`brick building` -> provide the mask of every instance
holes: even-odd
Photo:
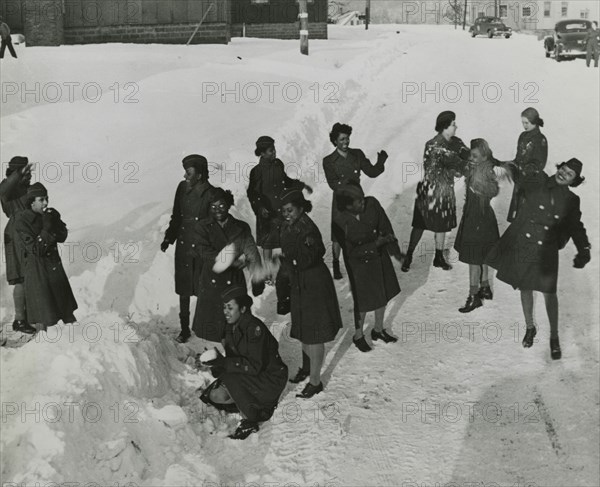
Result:
[[[24,33],[27,46],[54,46],[64,44],[77,44],[115,42],[136,43],[186,43],[202,19],[202,24],[193,37],[192,43],[228,43],[232,36],[264,37],[284,39],[299,39],[298,0],[3,0],[0,4],[0,14],[9,25],[13,33]],[[308,5],[310,38],[327,38],[327,0],[309,0]]]

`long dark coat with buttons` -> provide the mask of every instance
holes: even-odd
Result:
[[[248,311],[241,316],[237,323],[233,325],[227,324],[225,330],[225,337],[223,344],[226,354],[223,366],[224,372],[218,377],[225,385],[240,411],[251,421],[266,421],[271,417],[282,393],[286,386],[288,375],[288,369],[278,353],[278,343],[264,323]]]
[[[258,164],[251,171],[247,195],[256,216],[256,237],[257,245],[266,249],[279,248],[279,231],[282,221],[280,213],[281,204],[280,197],[284,189],[295,187],[302,188],[302,183],[287,176],[283,163],[280,159],[270,162],[261,157]],[[261,212],[262,207],[270,213],[268,217],[264,218]]]
[[[375,178],[384,172],[385,167],[383,163],[377,163],[373,165],[365,155],[362,150],[349,148],[345,158],[337,149],[323,159],[323,167],[328,185],[334,191],[350,182],[356,183],[360,185],[361,172],[371,178]],[[339,227],[335,223],[338,211],[336,207],[334,195],[332,202],[331,231],[331,241],[343,244],[343,233]]]
[[[524,202],[515,219],[486,257],[486,263],[497,270],[497,278],[516,289],[527,290],[534,290],[546,293],[556,293],[559,263],[558,253],[571,237],[579,252],[589,244],[585,228],[581,221],[580,200],[568,187],[558,185],[554,176],[550,177],[543,173],[539,173],[533,178],[521,178],[520,185],[525,194]]]
[[[469,157],[469,150],[457,136],[447,140],[440,133],[426,143],[423,159],[423,177],[417,186],[417,194],[414,207],[412,226],[418,228],[435,232],[448,232],[457,226],[456,212],[456,201],[454,189],[454,178],[462,173]]]
[[[291,337],[299,340],[304,344],[318,344],[332,341],[342,326],[342,322],[336,292],[331,274],[323,260],[325,249],[319,229],[305,212],[294,223],[284,222],[281,229],[282,265],[279,272],[289,280],[291,287],[290,295],[291,317],[292,322]]]
[[[233,242],[236,249],[236,257],[244,256],[246,265],[251,272],[257,267],[261,265],[261,258],[248,224],[229,215],[223,227],[211,216],[197,227],[194,236],[196,243],[193,251],[195,256],[203,261],[202,269],[199,278],[198,296],[192,329],[198,337],[211,341],[222,341],[225,330],[225,321],[221,299],[221,294],[228,286],[237,285],[247,288],[246,280],[243,269],[233,265],[222,273],[217,274],[212,270],[216,257],[224,247]]]
[[[165,238],[172,244],[176,241],[175,256],[175,290],[178,295],[185,296],[197,296],[198,291],[197,287],[203,261],[193,256],[192,251],[195,244],[194,239],[195,228],[200,222],[208,217],[210,207],[209,196],[210,190],[214,188],[207,182],[190,185],[185,181],[181,181],[178,185],[175,196],[173,210],[169,226],[165,233]]]
[[[383,307],[394,297],[400,293],[400,286],[389,254],[400,255],[400,250],[396,241],[381,247],[376,247],[376,241],[379,236],[395,235],[391,223],[377,199],[373,197],[366,197],[364,212],[360,214],[360,219],[346,211],[338,213],[337,222],[344,234],[347,269],[354,300],[355,309],[362,312],[372,311]]]
[[[22,255],[17,250],[18,246],[17,237],[14,232],[15,218],[16,213],[25,209],[27,200],[27,189],[29,185],[25,185],[21,184],[22,176],[20,171],[14,171],[0,183],[0,199],[3,211],[8,219],[4,232],[4,242],[6,265],[6,277],[9,284],[13,285],[23,282],[22,259]]]
[[[517,151],[514,164],[522,177],[526,173],[532,175],[542,172],[546,166],[548,154],[548,145],[546,137],[541,132],[538,126],[533,129],[522,132],[518,138]],[[523,203],[525,194],[521,189],[518,183],[519,177],[515,174],[515,183],[513,189],[513,194],[511,199],[507,221],[511,222],[516,218],[519,208]]]
[[[75,321],[74,312],[78,307],[58,252],[57,244],[65,241],[68,234],[67,228],[57,211],[57,217],[50,231],[43,230],[43,216],[29,209],[25,209],[16,214],[15,232],[19,239],[18,248],[23,254],[23,269],[28,321],[33,324],[42,324],[47,327],[54,325],[60,320],[67,324]]]

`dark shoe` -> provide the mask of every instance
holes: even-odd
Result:
[[[468,313],[472,311],[477,308],[481,307],[483,304],[478,294],[476,295],[469,295],[464,306],[461,308],[459,308],[459,312],[464,313]]]
[[[412,261],[413,256],[412,253],[407,253],[405,257],[404,258],[401,269],[404,272],[408,272],[410,268]]]
[[[184,330],[179,334],[175,340],[179,343],[185,343],[189,340],[191,336],[191,332],[188,330]]]
[[[554,361],[555,360],[561,359],[562,355],[561,349],[560,347],[559,340],[558,338],[556,339],[550,339],[550,343],[551,357]]]
[[[453,268],[452,267],[444,258],[442,251],[436,251],[436,253],[435,257],[433,261],[433,266],[436,267],[442,268],[444,270],[450,270]]]
[[[250,421],[246,419],[242,419],[237,428],[233,434],[229,435],[229,438],[233,439],[242,440],[247,438],[251,434],[255,432],[259,431],[259,427],[258,423]]]
[[[381,331],[383,332],[377,332],[376,330],[372,330],[371,333],[371,337],[373,341],[379,340],[383,340],[386,343],[394,343],[398,341],[398,338],[391,336],[385,329]]]
[[[23,333],[28,334],[35,334],[37,331],[37,329],[24,320],[15,320],[12,325],[14,331]]]
[[[299,383],[305,380],[310,375],[310,371],[300,368],[294,377],[290,378],[288,382],[295,383]]]
[[[489,286],[485,286],[480,288],[478,294],[480,299],[483,300],[492,300],[493,298],[493,294],[491,289]]]
[[[533,344],[534,340],[535,337],[537,333],[537,329],[534,327],[528,327],[526,331],[525,335],[523,339],[522,344],[524,348],[531,348]]]
[[[353,342],[356,347],[362,352],[368,352],[372,350],[372,349],[368,344],[365,339],[364,334],[360,339],[356,340],[357,339],[353,338]]]
[[[339,260],[333,260],[333,277],[335,280],[339,280],[343,278],[340,268]]]
[[[313,385],[309,382],[302,391],[302,392],[296,395],[296,397],[303,398],[310,398],[319,393],[323,391],[323,387],[322,383],[318,383],[320,384],[316,386]]]

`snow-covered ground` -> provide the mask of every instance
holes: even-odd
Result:
[[[449,26],[372,26],[371,30],[330,26],[330,40],[310,42],[310,57],[300,56],[298,41],[235,39],[227,46],[100,45],[27,48],[17,46],[19,60],[2,60],[1,168],[16,154],[39,163],[34,177],[49,188],[50,204],[60,211],[71,232],[61,254],[79,304],[78,325],[54,327],[20,348],[1,348],[2,482],[32,485],[36,482],[155,486],[203,485],[418,486],[442,485],[599,486],[599,190],[599,75],[581,60],[559,63],[546,59],[541,44],[534,36],[516,35],[511,40],[476,38]],[[468,292],[468,267],[458,262],[450,273],[432,267],[433,237],[426,234],[410,273],[397,272],[403,292],[389,305],[385,322],[401,340],[363,355],[352,346],[351,298],[346,280],[336,283],[346,327],[328,347],[324,371],[325,391],[308,401],[294,398],[301,386],[288,385],[273,419],[243,443],[226,438],[238,418],[220,415],[200,402],[196,390],[209,382],[210,374],[193,369],[193,356],[207,345],[198,339],[176,345],[178,300],[173,288],[173,247],[163,254],[159,249],[186,153],[202,153],[211,161],[211,183],[231,189],[238,200],[233,213],[254,225],[254,216],[244,194],[257,136],[270,134],[290,172],[315,187],[313,217],[328,239],[331,195],[319,166],[323,156],[332,151],[327,132],[337,120],[353,125],[352,146],[361,148],[373,159],[382,147],[391,155],[384,176],[363,182],[367,193],[378,196],[403,244],[407,244],[424,142],[432,137],[436,114],[447,109],[455,110],[461,138],[484,137],[501,161],[514,158],[521,110],[534,105],[545,119],[550,156],[547,171],[572,156],[583,160],[587,183],[577,189],[593,248],[592,261],[583,271],[570,266],[576,251],[571,243],[561,254],[559,287],[562,360],[551,362],[548,345],[549,331],[542,298],[537,300],[538,340],[531,350],[522,349],[523,320],[518,292],[500,282],[494,282],[495,299],[467,316],[457,313]],[[275,291],[269,287],[253,308],[278,337],[283,358],[293,372],[299,364],[301,346],[289,337],[289,317],[275,315]],[[12,301],[2,267],[0,304],[3,324],[12,323]],[[494,203],[503,232],[511,187],[506,185]],[[465,190],[459,181],[456,194],[461,207]]]

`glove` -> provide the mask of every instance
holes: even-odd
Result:
[[[590,250],[591,249],[587,248],[579,252],[575,257],[573,263],[573,267],[580,269],[584,268],[586,264],[590,262],[591,258],[590,254]]]
[[[56,217],[55,212],[52,208],[48,208],[43,214],[43,229],[46,231],[51,232],[49,231],[53,228],[54,222]]]
[[[260,214],[262,218],[269,218],[270,214],[268,210],[266,208],[262,207],[261,209],[260,207]]]
[[[378,157],[377,162],[380,163],[385,163],[388,158],[388,155],[386,151],[385,150],[381,150],[383,151],[378,152]]]
[[[313,191],[312,187],[306,184],[304,184],[304,189],[306,190],[308,194],[312,194],[313,192]]]
[[[165,252],[167,250],[170,244],[170,242],[166,239],[161,243],[160,248],[162,252]]]
[[[213,377],[217,378],[225,372],[226,364],[226,357],[219,354],[214,360],[204,363],[211,368],[211,373]]]
[[[265,286],[265,282],[261,281],[261,282],[254,283],[253,281],[252,286],[252,293],[254,297],[260,296],[264,292]]]

